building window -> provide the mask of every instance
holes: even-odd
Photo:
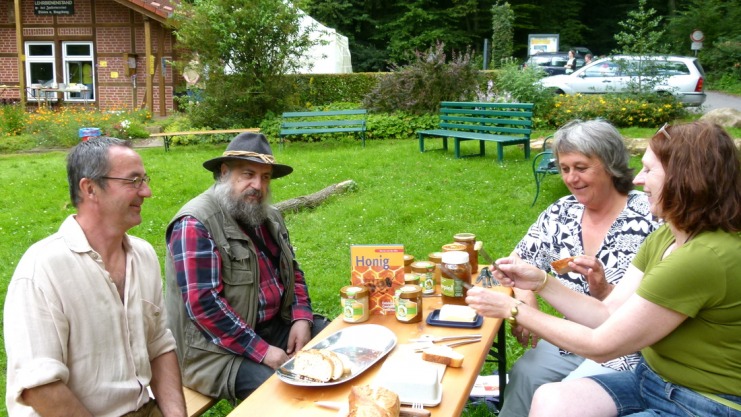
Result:
[[[63,54],[64,78],[67,89],[75,90],[75,86],[84,86],[81,92],[65,92],[65,100],[76,101],[95,100],[95,79],[93,49],[93,42],[62,42]]]
[[[52,42],[28,42],[25,44],[26,54],[26,85],[29,85],[28,96],[28,100],[47,100],[56,98],[56,93],[42,93],[41,88],[45,87],[50,88],[56,83],[55,76],[54,45]]]

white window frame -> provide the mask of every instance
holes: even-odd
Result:
[[[82,93],[68,92],[63,93],[66,101],[75,102],[82,102],[95,101],[95,87],[96,83],[95,70],[94,47],[93,42],[87,41],[66,41],[62,43],[62,54],[63,76],[66,85],[70,85],[70,80],[69,67],[68,62],[89,62],[91,66],[91,71],[92,83],[89,87],[88,91]],[[67,46],[82,45],[89,47],[89,55],[67,55]]]
[[[31,80],[31,68],[34,63],[50,63],[52,66],[52,79],[46,81],[45,86],[49,87],[57,82],[56,77],[55,46],[54,42],[34,41],[27,41],[25,44],[25,54],[26,58],[25,63],[26,78],[27,94],[27,99],[31,101],[39,101],[39,97],[43,101],[57,101],[56,93],[44,93],[44,97],[41,97],[38,90],[29,87],[35,84],[39,84],[38,80]],[[51,55],[33,55],[30,53],[31,47],[39,45],[51,46]]]

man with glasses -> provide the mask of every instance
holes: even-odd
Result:
[[[56,233],[32,245],[20,260],[8,288],[4,309],[5,320],[4,337],[7,355],[7,408],[10,416],[124,416],[129,417],[186,416],[174,339],[166,324],[159,262],[153,247],[145,241],[127,234],[129,229],[141,223],[141,211],[144,200],[152,194],[142,160],[127,141],[103,137],[78,144],[67,156],[67,173],[71,200],[77,212],[66,219]],[[151,400],[147,387],[157,400]]]
[[[167,250],[166,261],[166,301],[170,327],[176,336],[185,385],[210,397],[240,400],[245,398],[274,373],[276,369],[325,327],[327,321],[313,314],[306,281],[295,257],[282,214],[269,203],[271,181],[292,173],[293,168],[276,162],[265,135],[247,132],[234,137],[222,156],[204,162],[203,166],[214,174],[215,184],[186,204],[174,217],[166,231]]]

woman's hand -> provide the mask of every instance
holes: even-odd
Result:
[[[582,256],[578,256],[571,262],[569,264],[575,272],[583,275],[588,282],[590,295],[600,300],[604,300],[611,292],[614,286],[606,281],[604,266],[601,261],[594,257]]]
[[[506,318],[511,316],[511,309],[515,304],[515,299],[508,295],[501,292],[488,290],[481,287],[475,286],[467,291],[467,295],[465,299],[466,303],[479,314],[485,317],[500,318]]]
[[[493,274],[496,279],[504,286],[517,288],[527,290],[533,290],[538,288],[544,282],[544,271],[524,262],[518,262],[512,257],[501,258],[496,261],[497,267]]]

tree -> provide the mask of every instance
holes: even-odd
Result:
[[[498,0],[492,8],[492,26],[493,30],[492,39],[492,54],[491,58],[494,67],[500,67],[505,59],[512,57],[513,49],[513,25],[515,17],[513,10],[508,2],[501,3]]]
[[[214,127],[256,122],[267,112],[281,108],[291,91],[284,75],[296,71],[299,67],[299,59],[313,44],[309,31],[302,32],[299,22],[299,10],[280,0],[196,0],[192,4],[182,3],[175,15],[176,28],[175,35],[182,53],[181,65],[197,58],[206,73],[206,88],[203,102],[190,108],[197,123]]]
[[[618,44],[618,49],[614,52],[631,55],[644,55],[660,53],[666,50],[660,43],[664,30],[659,28],[662,20],[662,16],[656,16],[657,12],[652,8],[646,9],[646,0],[638,0],[638,10],[629,11],[627,19],[618,23],[623,30],[615,35],[615,39]]]

